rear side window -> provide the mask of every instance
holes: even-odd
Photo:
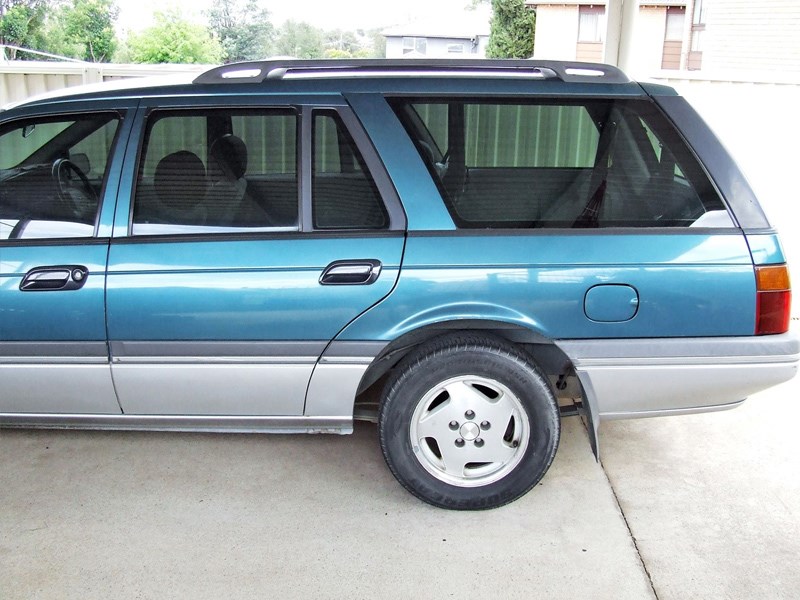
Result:
[[[389,226],[389,220],[377,187],[355,143],[336,112],[331,110],[321,110],[314,113],[313,126],[312,212],[315,229],[383,229]]]
[[[733,226],[732,221],[713,186],[679,135],[651,103],[645,101],[507,102],[500,103],[454,100],[397,100],[391,103],[415,143],[438,186],[456,224],[462,228],[551,228]]]
[[[104,113],[28,119],[7,124],[0,128],[0,239],[71,238],[80,238],[93,236],[106,176],[108,164],[119,122],[118,114]]]
[[[154,112],[148,123],[143,153],[140,161],[134,200],[131,232],[135,235],[248,232],[257,231],[298,230],[298,117],[294,112],[282,110],[211,110],[207,111]]]

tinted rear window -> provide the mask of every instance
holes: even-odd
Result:
[[[507,227],[520,228],[733,226],[723,202],[691,152],[666,119],[647,101],[594,100],[590,101],[494,102],[441,99],[396,99],[392,103],[433,176],[456,224],[463,228]]]

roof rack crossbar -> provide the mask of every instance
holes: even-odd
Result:
[[[472,74],[553,79],[569,82],[627,83],[631,80],[617,67],[603,64],[538,60],[480,59],[346,59],[310,60],[288,59],[243,62],[223,65],[204,72],[193,81],[197,84],[235,83],[262,83],[267,80],[286,79],[294,77],[312,78],[372,76],[455,76]]]

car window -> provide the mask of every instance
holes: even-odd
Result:
[[[279,110],[231,110],[157,112],[152,113],[147,126],[143,154],[140,160],[134,199],[131,231],[133,235],[180,234],[201,233],[206,234],[255,231],[298,230],[297,116],[294,112]]]
[[[723,202],[688,148],[664,117],[649,102],[600,100],[553,102],[474,102],[458,100],[396,99],[391,102],[434,178],[458,228],[510,227],[517,228],[646,227],[681,227],[705,225],[732,226]],[[722,218],[709,219],[709,212]]]
[[[389,224],[388,216],[376,184],[367,169],[364,160],[355,143],[336,112],[331,110],[322,110],[314,112],[313,125],[313,156],[312,201],[314,225],[315,229],[386,229]]]
[[[109,158],[120,119],[116,114],[93,114],[28,119],[7,124],[0,128],[0,239],[63,238],[76,238],[93,236]]]

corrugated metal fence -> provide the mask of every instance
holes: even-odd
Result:
[[[82,85],[95,84],[118,79],[171,75],[196,74],[209,67],[201,65],[145,65],[63,62],[25,61],[0,61],[0,106],[10,103],[20,102],[38,95]]]

